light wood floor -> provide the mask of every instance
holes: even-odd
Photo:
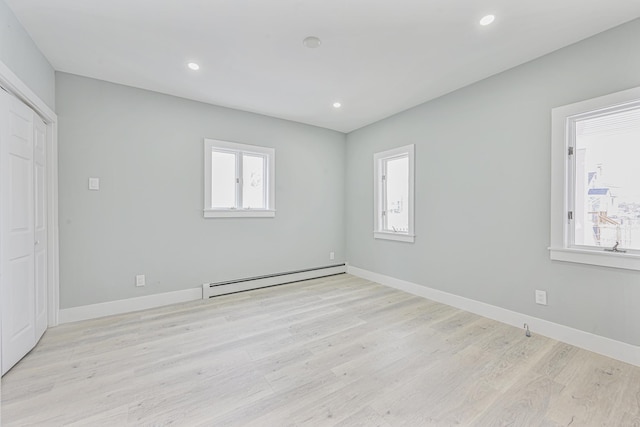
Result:
[[[491,426],[640,426],[640,369],[540,336],[526,337],[522,330],[347,275],[343,275],[113,317],[65,325],[49,330],[35,350],[2,378],[2,421],[5,426],[45,425],[110,426],[138,425],[221,426],[441,426],[458,425]]]

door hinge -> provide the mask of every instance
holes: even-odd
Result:
[[[382,181],[385,181],[386,179],[386,175],[382,175]]]
[[[573,220],[573,213],[572,211],[568,211],[568,218],[569,220]]]
[[[570,156],[574,154],[574,147],[568,147],[568,155]]]

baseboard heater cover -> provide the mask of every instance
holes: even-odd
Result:
[[[346,263],[328,266],[301,270],[255,277],[227,281],[214,283],[206,283],[202,285],[203,289],[203,299],[234,293],[291,283],[318,278],[331,276],[346,273]]]

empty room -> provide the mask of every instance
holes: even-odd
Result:
[[[640,238],[640,4],[637,0],[445,1],[246,0],[0,0],[0,426],[640,426]]]

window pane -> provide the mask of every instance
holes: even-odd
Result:
[[[640,250],[640,168],[637,163],[640,156],[640,109],[616,112],[612,114],[584,119],[575,123],[576,140],[575,215],[575,233],[574,241],[576,245],[612,247],[619,241],[619,248]]]
[[[212,176],[211,197],[213,208],[227,208],[236,207],[236,158],[235,154],[226,152],[212,151],[212,161],[211,172]]]
[[[244,154],[243,157],[243,208],[262,209],[266,209],[265,176],[265,166],[266,160],[264,156]]]
[[[386,177],[385,182],[385,219],[384,229],[397,232],[408,232],[409,217],[408,213],[409,187],[409,160],[408,156],[385,160]]]

